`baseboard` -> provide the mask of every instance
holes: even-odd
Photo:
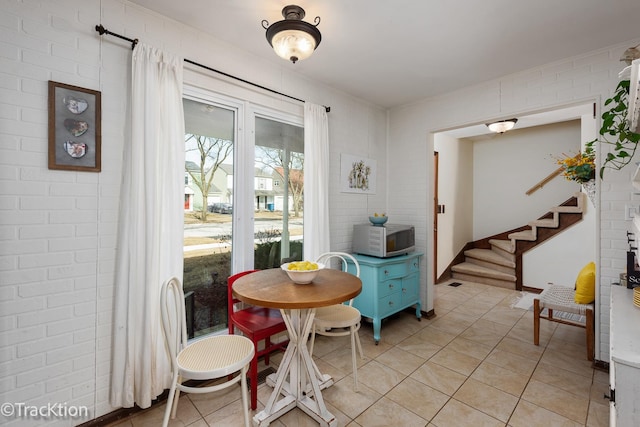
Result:
[[[421,311],[422,315],[428,319],[430,319],[436,316],[434,308],[430,310],[425,312],[426,311]]]
[[[126,419],[134,415],[147,410],[157,405],[164,403],[168,396],[169,390],[165,390],[158,398],[152,401],[150,408],[143,409],[136,405],[130,408],[121,408],[76,426],[79,427],[101,427],[106,426],[118,421]]]
[[[609,372],[610,367],[610,363],[607,361],[598,360],[594,360],[593,365],[594,368],[600,370],[600,371]]]

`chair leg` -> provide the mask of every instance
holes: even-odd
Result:
[[[174,397],[176,393],[177,383],[177,377],[174,377],[171,385],[169,394],[167,399],[166,404],[165,412],[163,420],[162,427],[167,427],[169,420],[174,404]]]
[[[271,350],[270,348],[272,344],[271,343],[270,337],[266,337],[265,340],[265,353],[264,358],[266,366],[267,365],[269,365],[269,357]]]
[[[356,341],[361,359],[364,359],[364,357],[358,331],[359,329],[359,325],[353,328],[355,328],[355,332]]]
[[[356,338],[355,333],[356,335],[355,327],[351,325],[350,329],[351,340],[352,363],[353,368],[354,386],[354,391],[358,391],[357,369],[356,350]]]
[[[180,389],[179,389],[176,384],[176,389],[174,398],[173,399],[171,418],[172,419],[176,418],[177,409],[179,401],[180,393]],[[177,380],[177,384],[182,384],[183,380],[181,376],[178,376]]]
[[[535,345],[539,345],[540,323],[540,303],[539,299],[535,299],[533,300],[534,322],[534,343]]]
[[[241,375],[241,381],[242,403],[245,423],[245,427],[250,427],[249,408],[249,402],[247,384],[247,367],[246,365],[242,368]]]
[[[585,328],[586,332],[587,356],[589,361],[594,361],[594,315],[592,310],[588,309],[586,312],[586,323]]]
[[[249,376],[250,380],[251,396],[251,409],[256,411],[257,405],[257,366],[258,362],[257,353],[257,343],[256,346],[256,353],[250,363]]]

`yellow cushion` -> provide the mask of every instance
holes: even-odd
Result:
[[[580,304],[588,304],[595,301],[595,263],[590,261],[580,272],[576,280],[575,303]]]

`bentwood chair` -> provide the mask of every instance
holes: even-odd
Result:
[[[352,361],[354,384],[355,391],[358,391],[356,348],[356,344],[361,358],[364,358],[360,340],[358,332],[361,325],[361,313],[353,305],[353,298],[346,304],[337,304],[330,306],[317,308],[315,315],[310,347],[310,352],[312,355],[315,341],[315,335],[332,336],[351,336],[351,341]],[[350,254],[341,252],[328,252],[321,255],[316,261],[322,263],[329,267],[332,261],[338,260],[341,264],[341,268],[344,272],[348,270],[348,259],[355,267],[355,276],[360,277],[360,266],[356,259]]]
[[[183,289],[179,279],[173,277],[163,284],[160,297],[162,324],[166,347],[170,358],[172,379],[162,426],[166,427],[170,417],[175,419],[180,392],[195,393],[208,393],[224,389],[240,382],[245,427],[250,427],[246,378],[249,365],[255,354],[253,343],[245,337],[231,335],[215,336],[187,342],[187,335]],[[224,379],[223,383],[217,382],[213,386],[199,387],[185,386],[183,380],[212,380],[214,379]]]
[[[255,354],[250,364],[249,375],[251,398],[251,409],[255,410],[257,406],[258,359],[264,356],[265,364],[269,366],[269,356],[272,352],[285,349],[288,344],[288,340],[272,343],[271,337],[287,330],[286,325],[279,310],[248,305],[233,297],[233,284],[239,278],[258,270],[249,270],[228,277],[228,316],[229,334],[234,335],[236,328],[254,344]],[[264,345],[260,348],[260,341],[264,341]]]

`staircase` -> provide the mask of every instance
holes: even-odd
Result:
[[[568,227],[581,220],[586,198],[585,193],[579,192],[561,205],[553,208],[546,214],[540,218],[529,223],[523,227],[472,243],[464,252],[464,261],[451,267],[451,275],[454,279],[470,281],[510,289],[522,290],[522,254]]]

